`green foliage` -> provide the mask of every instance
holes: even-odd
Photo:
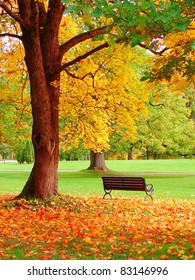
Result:
[[[105,26],[110,27],[110,30],[105,28],[104,37],[102,34],[94,38],[94,40],[100,40],[107,39],[107,34],[109,34],[108,39],[109,45],[113,46],[117,39],[129,44],[133,47],[141,45],[155,53],[160,53],[163,48],[168,49],[170,48],[164,40],[170,34],[178,34],[181,38],[181,42],[175,44],[182,47],[179,51],[172,50],[167,57],[163,57],[163,67],[159,67],[157,63],[152,70],[145,73],[141,80],[148,80],[153,81],[157,79],[162,80],[163,78],[170,80],[173,74],[181,73],[183,77],[189,81],[193,80],[195,66],[192,51],[195,49],[194,44],[194,36],[188,35],[192,37],[185,39],[185,35],[191,29],[193,33],[194,27],[195,1],[193,0],[166,1],[162,0],[158,1],[144,0],[139,0],[131,1],[127,0],[121,1],[110,1],[98,0],[88,1],[85,0],[81,1],[62,1],[67,5],[66,14],[71,14],[81,20],[86,28]],[[113,26],[115,31],[113,33],[112,31]]]
[[[59,155],[60,162],[61,161],[65,160],[68,161],[83,160],[81,159],[85,160],[89,158],[89,151],[85,149],[84,148],[82,144],[80,144],[78,148],[72,148],[68,150],[63,150],[61,147]]]
[[[5,159],[11,154],[12,150],[9,146],[10,145],[8,145],[4,143],[1,144],[0,142],[0,154],[3,160],[4,159]]]
[[[157,91],[151,91],[151,95],[149,105],[149,115],[147,119],[142,118],[138,124],[138,140],[140,140],[142,144],[146,148],[146,152],[151,152],[162,156],[165,155],[175,155],[191,156],[194,152],[194,145],[195,141],[194,134],[194,121],[190,117],[191,111],[187,104],[188,104],[188,98],[184,96],[186,93],[180,94],[177,98],[172,91],[166,90],[170,91],[164,94],[160,91],[163,90],[162,84]]]
[[[17,161],[21,164],[25,162],[28,163],[28,164],[33,162],[34,158],[33,147],[31,142],[29,141],[20,141],[17,146],[17,150],[16,155]]]
[[[138,32],[143,39],[152,35],[161,33],[161,35],[165,35],[170,32],[176,32],[179,30],[186,30],[187,27],[190,21],[190,17],[182,17],[181,15],[188,6],[192,7],[192,4],[187,1],[162,1],[156,2],[148,0],[137,0],[132,2],[127,0],[121,1],[107,1],[103,0],[83,1],[68,1],[62,0],[67,6],[65,13],[69,14],[70,13],[81,15],[88,13],[92,14],[91,20],[92,22],[99,21],[103,14],[106,18],[112,19],[112,24],[116,25],[120,27],[122,33],[131,40],[136,41],[135,36],[136,38],[137,34],[131,32],[130,28],[132,28],[140,32]]]

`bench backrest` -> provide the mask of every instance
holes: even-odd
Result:
[[[145,189],[145,179],[142,177],[102,177],[103,182],[104,186],[104,189],[109,190],[125,190],[144,191]]]

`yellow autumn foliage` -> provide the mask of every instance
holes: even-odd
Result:
[[[12,40],[7,39],[0,41],[2,51],[0,54],[0,59],[2,63],[3,67],[0,68],[1,81],[0,86],[0,102],[2,105],[0,115],[2,121],[0,124],[0,129],[2,133],[0,142],[9,144],[11,140],[11,142],[15,143],[21,138],[30,139],[30,131],[31,129],[29,123],[31,116],[30,100],[29,81],[28,74],[25,67],[23,49],[16,39]]]
[[[195,51],[194,47],[192,47],[195,41],[195,31],[194,33],[195,25],[195,20],[192,20],[186,31],[180,31],[176,33],[171,33],[166,36],[161,43],[162,45],[167,47],[169,49],[159,57],[155,57],[155,65],[156,69],[152,73],[157,74],[162,68],[163,70],[164,65],[168,64],[172,65],[171,73],[169,73],[170,77],[169,81],[172,86],[172,89],[179,90],[184,90],[187,86],[191,84],[195,87],[195,76],[194,71],[195,55]]]
[[[60,117],[65,120],[65,126],[61,131],[61,143],[64,149],[68,149],[72,147],[77,147],[79,143],[79,139],[82,139],[85,148],[93,150],[95,152],[99,152],[106,148],[109,148],[109,136],[116,131],[123,130],[123,137],[134,142],[136,130],[135,121],[138,114],[144,114],[147,112],[145,104],[148,94],[147,88],[144,83],[140,82],[138,72],[135,65],[141,63],[142,60],[139,52],[133,51],[127,47],[119,45],[112,49],[103,50],[92,56],[86,60],[81,61],[77,66],[66,73],[62,75],[61,97],[60,108]]]

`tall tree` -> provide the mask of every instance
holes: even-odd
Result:
[[[32,132],[32,139],[35,155],[35,160],[33,168],[29,178],[19,197],[36,197],[43,198],[58,194],[57,172],[58,166],[59,147],[58,110],[60,91],[60,72],[64,70],[103,48],[107,47],[114,42],[130,42],[133,47],[148,39],[153,44],[148,47],[153,48],[154,39],[161,38],[168,33],[186,29],[190,23],[191,17],[187,15],[183,16],[184,10],[180,4],[188,4],[189,1],[151,1],[118,1],[94,0],[90,1],[50,0],[0,0],[1,14],[1,24],[4,29],[1,33],[1,37],[10,37],[14,40],[16,39],[21,40],[24,48],[25,56],[25,62],[28,70],[30,81],[30,91],[32,110],[33,123]],[[75,20],[80,24],[77,17],[82,16],[83,20],[81,27],[84,30],[70,39],[64,38],[64,43],[59,44],[59,33],[60,25],[64,12],[69,14],[74,12]],[[98,35],[104,36],[104,41],[97,46],[86,51],[82,55],[77,56],[71,61],[66,62],[62,60],[65,55],[78,44],[92,38],[101,39]]]
[[[135,131],[135,119],[138,114],[146,112],[145,102],[148,96],[148,91],[144,82],[140,82],[140,73],[135,70],[137,64],[141,70],[148,59],[144,51],[137,49],[132,50],[130,47],[117,45],[113,50],[103,50],[79,64],[77,68],[68,73],[65,77],[62,77],[61,90],[62,94],[61,97],[60,116],[65,119],[64,127],[61,131],[61,144],[66,150],[81,143],[79,139],[83,141],[84,147],[91,150],[91,161],[89,169],[98,170],[107,170],[104,160],[104,150],[109,148],[110,135],[119,130],[121,131],[121,137],[128,139],[133,138]],[[65,83],[66,87],[62,88]]]

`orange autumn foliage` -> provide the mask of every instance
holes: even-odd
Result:
[[[67,195],[60,199],[46,202],[30,201],[11,201],[1,196],[0,209],[0,259],[81,259],[191,259],[195,259],[195,201],[166,200],[146,201],[133,197],[129,199],[115,199],[111,200],[98,197],[74,197]],[[21,255],[16,255],[19,250]]]

